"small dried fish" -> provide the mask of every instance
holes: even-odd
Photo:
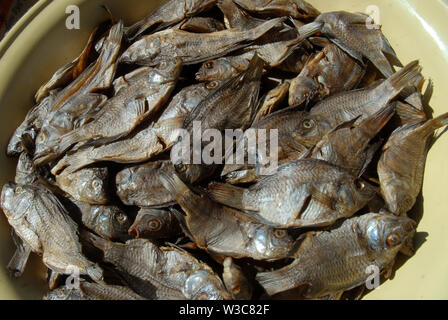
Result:
[[[56,197],[48,190],[40,186],[26,186],[9,183],[3,186],[1,201],[1,206],[9,222],[17,234],[26,244],[30,246],[32,251],[42,255],[43,261],[46,266],[57,273],[68,274],[72,274],[76,269],[82,274],[88,275],[97,282],[102,280],[102,269],[97,265],[90,261],[82,254],[77,232],[77,226],[73,220],[69,217],[68,213]]]
[[[412,82],[415,77],[418,77],[421,71],[418,61],[413,61],[404,68],[399,71],[386,80],[375,86],[357,90],[339,93],[332,96],[316,104],[311,110],[311,114],[327,117],[329,123],[334,128],[343,123],[359,117],[357,121],[359,123],[387,106],[394,97],[395,97]]]
[[[436,118],[423,122],[406,125],[395,130],[383,148],[381,158],[378,164],[378,173],[380,180],[382,194],[390,211],[397,215],[404,215],[412,209],[422,188],[424,169],[426,161],[428,142],[430,138],[437,129],[444,127],[448,125],[448,114],[444,114]]]
[[[370,18],[367,14],[359,13],[350,13],[343,11],[324,13],[317,17],[315,21],[324,23],[321,32],[326,35],[336,44],[354,58],[363,63],[364,56],[370,60],[381,72],[385,77],[389,77],[394,74],[394,70],[391,65],[390,61],[395,65],[402,67],[402,65],[395,53],[389,42],[383,34],[380,28],[372,27],[369,23]]]
[[[343,169],[320,160],[310,159],[304,159],[290,162],[278,168],[275,174],[263,178],[247,189],[225,184],[213,183],[208,186],[208,193],[212,199],[230,207],[251,212],[253,216],[263,221],[267,221],[282,228],[296,227],[327,226],[335,223],[338,219],[350,217],[365,206],[375,195],[375,188]]]
[[[161,179],[164,186],[170,192],[182,209],[186,212],[186,216],[177,211],[172,210],[183,227],[184,231],[195,243],[198,247],[214,254],[239,258],[249,257],[256,260],[276,260],[288,257],[289,252],[293,244],[293,240],[288,234],[286,230],[276,228],[263,224],[239,211],[224,206],[214,202],[204,194],[196,194],[190,189],[175,175],[170,176],[162,174]]]
[[[247,46],[252,41],[256,40],[276,26],[280,26],[285,19],[280,18],[267,21],[262,25],[248,31],[226,30],[208,34],[191,33],[180,30],[170,29],[149,35],[131,45],[123,54],[120,59],[121,62],[143,65],[156,65],[161,61],[171,57],[180,57],[185,65],[195,64],[225,55],[226,54]]]
[[[415,231],[415,222],[411,219],[371,213],[347,220],[337,229],[330,231],[307,233],[295,254],[295,259],[293,263],[279,270],[268,272],[258,273],[256,278],[264,288],[269,295],[271,295],[301,286],[305,286],[304,297],[309,298],[319,298],[342,291],[349,290],[365,283],[369,275],[367,271],[369,266],[376,266],[382,271],[391,263],[408,238],[412,237]]]
[[[142,280],[146,285],[148,290],[146,298],[150,299],[215,300],[230,299],[230,295],[228,294],[219,278],[210,267],[196,259],[187,252],[174,247],[158,247],[148,240],[144,239],[129,240],[124,244],[111,242],[100,238],[93,235],[89,235],[90,241],[97,247],[104,252],[104,260],[115,265],[119,271]]]

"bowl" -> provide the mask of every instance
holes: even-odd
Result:
[[[34,93],[59,67],[67,63],[79,54],[94,27],[109,18],[102,5],[106,5],[117,18],[122,18],[127,26],[143,17],[164,1],[130,0],[126,1],[116,0],[41,0],[23,17],[0,43],[0,169],[0,184],[13,180],[16,160],[6,157],[4,150],[13,131],[21,122],[33,104]],[[448,187],[448,166],[444,165],[448,156],[448,134],[440,138],[428,155],[422,195],[412,212],[419,220],[415,244],[418,249],[415,255],[398,268],[393,279],[385,281],[381,286],[368,294],[364,299],[448,299],[448,240],[445,236],[448,229],[448,221],[446,191]],[[342,10],[372,13],[378,23],[383,24],[383,31],[404,64],[416,59],[420,59],[424,75],[434,80],[435,89],[431,104],[436,116],[448,111],[448,95],[443,92],[448,79],[448,0],[423,1],[419,0],[339,0],[335,1],[321,0],[309,0],[312,4],[322,11]],[[3,213],[0,217],[0,299],[40,299],[46,291],[46,270],[39,257],[33,254],[23,276],[18,279],[12,279],[6,270],[6,266],[15,249],[10,236],[10,228]],[[80,29],[66,29],[67,16],[66,9],[71,4],[80,8]]]

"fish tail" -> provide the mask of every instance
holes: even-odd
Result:
[[[256,275],[256,279],[265,290],[267,294],[271,296],[281,292],[289,290],[299,286],[297,284],[296,278],[289,274],[289,269],[288,271],[286,266],[285,268],[279,270],[268,272],[261,272]]]
[[[231,185],[222,183],[213,183],[208,186],[207,193],[213,200],[224,205],[235,208],[241,210],[245,210],[243,203],[243,198],[245,189]]]
[[[398,101],[394,103],[396,112],[400,119],[402,123],[402,124],[413,123],[417,123],[426,120],[426,116],[425,112],[416,108],[409,104],[401,102],[402,101]]]
[[[382,34],[382,39],[383,45],[382,52],[387,55],[388,60],[394,65],[399,67],[403,67],[403,66],[396,53],[385,36],[383,35]]]
[[[385,81],[379,88],[385,89],[388,94],[388,98],[392,98],[396,96],[404,89],[410,85],[415,79],[417,77],[421,76],[422,67],[419,64],[419,60],[415,60],[394,74]]]
[[[422,127],[423,131],[426,136],[429,135],[433,134],[434,132],[435,131],[446,126],[448,126],[448,113],[445,113],[440,116],[433,119],[427,121]]]

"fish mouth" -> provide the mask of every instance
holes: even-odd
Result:
[[[135,237],[135,239],[138,239],[140,236],[140,232],[138,230],[137,226],[133,226],[135,225],[131,226],[129,230],[128,229],[128,234],[131,236]]]

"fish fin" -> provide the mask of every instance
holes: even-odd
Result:
[[[374,144],[370,146],[367,150],[366,154],[366,158],[364,162],[357,175],[357,178],[360,178],[366,171],[368,167],[371,163],[377,151],[379,150],[383,143],[383,141],[379,141]]]
[[[361,123],[360,127],[367,132],[372,139],[383,129],[393,116],[395,113],[396,108],[394,104],[389,104]]]
[[[331,42],[328,38],[322,37],[310,37],[308,40],[314,45],[323,48],[331,44]]]
[[[391,64],[399,67],[403,67],[403,65],[399,59],[396,53],[385,36],[383,34],[382,36],[382,51],[386,56],[386,57]]]
[[[193,236],[188,227],[187,224],[185,217],[185,215],[178,210],[174,208],[169,208],[170,211],[179,223],[180,226],[182,230],[187,236],[191,240],[194,242],[195,237]]]
[[[82,139],[82,135],[78,133],[80,132],[79,131],[75,129],[75,130],[69,132],[61,136],[58,140],[57,146],[58,154],[62,154],[66,151],[71,147],[76,144]]]
[[[364,64],[363,55],[360,53],[356,52],[345,46],[342,42],[335,38],[331,38],[331,41],[341,49],[353,58],[358,61],[363,65],[366,65]]]
[[[245,189],[235,186],[227,184],[221,183],[212,183],[208,186],[207,193],[213,200],[217,202],[225,205],[231,207],[241,210],[246,210],[243,204],[243,200]]]
[[[396,112],[402,124],[413,123],[421,122],[426,120],[426,115],[423,111],[418,109],[407,103],[404,103],[400,101],[396,101],[398,102],[394,102]]]
[[[422,130],[426,136],[428,136],[432,134],[437,130],[443,127],[448,126],[448,113],[445,113],[433,119],[426,121],[422,126]]]
[[[162,141],[166,148],[171,146],[175,141],[178,136],[179,131],[182,127],[184,119],[184,117],[175,117],[171,118],[157,122],[153,127],[154,130],[158,138]]]
[[[432,79],[428,79],[428,84],[422,99],[423,105],[425,108],[429,107],[429,104],[434,92],[434,83]]]
[[[315,187],[311,185],[311,191],[310,193],[312,197],[312,199],[318,202],[328,208],[332,210],[337,211],[337,199],[330,196],[324,193]]]
[[[384,89],[389,92],[391,96],[395,96],[399,94],[402,90],[409,86],[412,81],[417,77],[421,75],[422,68],[419,64],[419,60],[415,60],[410,63],[400,70],[391,76],[378,87],[379,88]]]

